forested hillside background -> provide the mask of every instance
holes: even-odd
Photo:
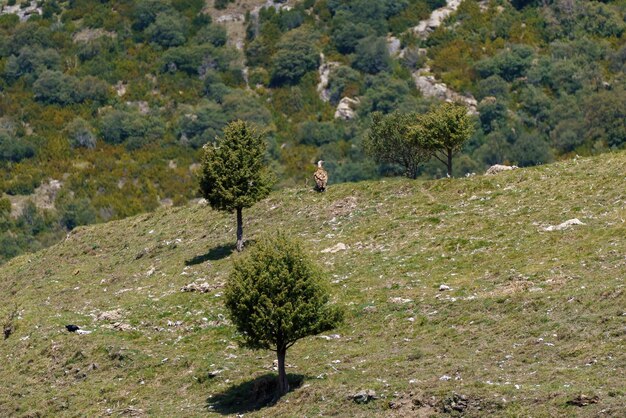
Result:
[[[126,217],[165,205],[181,205],[198,195],[194,170],[202,145],[213,140],[227,122],[240,118],[254,123],[267,132],[271,161],[281,186],[304,185],[317,158],[324,158],[333,183],[377,178],[398,173],[396,166],[378,166],[364,154],[362,144],[373,112],[426,111],[438,100],[425,97],[415,85],[415,73],[431,75],[462,95],[476,98],[476,132],[455,161],[455,176],[479,171],[496,162],[529,166],[575,155],[588,155],[626,147],[626,1],[545,0],[541,1],[462,1],[455,13],[426,37],[411,29],[447,2],[440,0],[312,0],[278,3],[249,0],[184,0],[156,1],[55,0],[42,2],[1,2],[0,29],[0,193],[0,262],[25,251],[35,250],[56,241],[76,226]],[[424,177],[444,176],[446,168],[434,159],[422,167]],[[336,108],[346,97],[354,110],[336,117]],[[321,74],[328,77],[328,84],[318,88]]]

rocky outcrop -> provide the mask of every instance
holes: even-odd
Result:
[[[356,98],[353,99],[348,97],[342,98],[337,107],[334,117],[336,119],[351,120],[356,117],[356,113],[355,108],[360,103],[360,99]]]
[[[38,1],[31,1],[26,7],[22,7],[22,3],[17,3],[11,6],[7,5],[1,7],[0,14],[14,14],[18,16],[20,21],[25,21],[29,19],[31,15],[37,14],[42,15],[42,9],[38,5]]]
[[[401,40],[396,37],[390,35],[390,36],[387,37],[387,47],[388,51],[391,56],[396,56],[401,54]]]
[[[327,103],[330,99],[330,92],[328,88],[329,87],[330,75],[331,71],[339,65],[339,63],[331,61],[327,62],[325,61],[325,57],[323,53],[320,53],[320,65],[318,70],[320,81],[317,86],[317,91],[321,100]]]
[[[430,68],[426,67],[413,73],[413,76],[416,86],[425,97],[433,97],[448,102],[455,102],[463,104],[468,108],[469,113],[474,114],[478,114],[477,109],[477,100],[471,95],[462,95],[448,88],[446,84],[438,81],[433,75],[429,74]]]
[[[415,71],[412,75],[418,90],[426,97],[430,97],[449,102],[455,102],[463,104],[468,108],[468,112],[472,114],[478,114],[477,107],[477,101],[473,96],[460,94],[450,89],[446,84],[439,81],[430,73],[430,68],[427,66]],[[420,21],[418,25],[410,30],[421,39],[426,39],[437,28],[442,25],[446,18],[447,18],[456,11],[461,3],[461,0],[447,0],[446,6],[433,11],[428,19]],[[403,57],[408,50],[404,49],[399,52],[399,56]],[[426,51],[420,49],[420,53],[425,53]]]
[[[461,0],[447,0],[446,6],[433,11],[428,19],[420,21],[418,25],[412,28],[412,32],[420,38],[425,39],[437,28],[443,23],[446,18],[456,11],[461,3]]]
[[[495,175],[501,172],[513,170],[519,168],[516,166],[509,166],[497,164],[490,167],[485,174],[486,175]]]

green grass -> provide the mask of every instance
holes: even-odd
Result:
[[[310,337],[297,343],[287,354],[288,371],[300,386],[270,406],[249,412],[271,398],[273,352],[255,352],[240,348],[222,303],[222,287],[230,268],[235,234],[233,217],[196,204],[75,230],[64,242],[35,254],[21,256],[0,267],[0,325],[17,309],[13,333],[0,344],[0,416],[199,416],[245,412],[253,416],[414,416],[446,413],[458,394],[467,397],[465,416],[626,416],[626,293],[626,153],[615,153],[483,177],[421,182],[398,179],[331,186],[324,195],[303,189],[281,191],[244,213],[246,239],[253,240],[264,232],[281,229],[299,237],[326,273],[337,303],[346,307],[346,323],[332,333],[341,338]],[[379,398],[367,404],[357,404],[346,397],[363,389],[375,390]],[[196,280],[207,282],[212,289],[206,294],[181,292],[181,287]],[[548,233],[543,228],[576,217],[586,224]],[[581,394],[600,397],[598,402],[581,408],[566,403]],[[94,332],[88,335],[69,334],[63,327],[71,322]],[[119,319],[96,319],[99,313],[118,309]],[[321,253],[340,242],[347,244],[347,251]],[[440,284],[451,286],[451,290],[439,291]],[[115,321],[127,330],[114,329]]]

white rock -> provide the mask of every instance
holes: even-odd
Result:
[[[337,107],[334,117],[338,119],[350,120],[356,118],[356,113],[354,109],[360,102],[360,99],[356,98],[353,99],[348,97],[342,98]]]
[[[579,225],[586,225],[578,219],[574,218],[566,221],[558,225],[554,226],[549,226],[544,228],[545,231],[558,231],[569,228],[572,226]]]
[[[336,253],[340,251],[344,251],[347,250],[348,247],[343,243],[339,243],[335,245],[335,246],[327,248],[321,251],[323,253]]]
[[[421,21],[412,30],[416,35],[423,39],[427,38],[429,34],[442,24],[444,20],[452,14],[458,8],[461,3],[461,0],[447,0],[447,5],[432,12],[429,18]]]
[[[327,62],[325,61],[325,57],[323,53],[320,53],[320,66],[318,72],[320,77],[320,81],[317,86],[317,91],[322,101],[327,102],[330,100],[330,92],[328,88],[330,79],[330,74],[333,68],[339,67],[339,63],[331,61]]]
[[[397,55],[400,53],[401,47],[401,40],[396,37],[392,36],[388,36],[387,39],[387,48],[390,55]]]
[[[444,375],[439,378],[440,381],[448,381],[452,379],[452,377],[448,375]]]
[[[513,166],[509,166],[497,164],[490,167],[485,174],[486,175],[494,175],[504,171],[508,171],[513,170],[518,168],[518,167],[514,165]]]
[[[450,290],[452,289],[447,285],[443,284],[441,284],[439,288],[439,291],[443,291]]]
[[[435,98],[448,102],[457,102],[465,105],[468,109],[468,113],[473,114],[478,114],[477,109],[478,102],[473,96],[469,95],[468,96],[462,95],[450,89],[445,83],[439,82],[437,80],[434,76],[430,74],[430,68],[427,66],[412,74],[416,86],[420,91],[424,97]]]
[[[406,299],[399,297],[392,297],[387,300],[391,303],[398,304],[404,304],[409,303],[413,301],[412,299]]]

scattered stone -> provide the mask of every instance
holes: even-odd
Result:
[[[377,312],[377,308],[375,306],[371,305],[370,305],[363,308],[363,311],[367,313],[372,313]]]
[[[367,389],[369,390],[362,390],[360,391],[355,394],[349,396],[348,399],[352,399],[355,403],[360,404],[366,404],[373,400],[378,399],[376,395],[375,391],[371,390]]]
[[[442,284],[439,287],[439,291],[444,291],[451,290],[451,289],[448,285]]]
[[[327,336],[325,335],[319,336],[319,338],[324,339],[328,341],[335,339],[339,339],[342,337],[338,334],[334,334]]]
[[[400,304],[404,304],[409,303],[414,301],[411,299],[406,299],[399,297],[392,297],[388,299],[389,303]]]
[[[469,402],[468,398],[464,395],[456,394],[458,393],[453,393],[451,397],[445,398],[442,402],[442,408],[445,413],[462,412],[466,410],[469,406]]]
[[[518,167],[514,165],[513,166],[509,166],[497,164],[490,167],[485,174],[486,175],[493,175],[497,174],[501,172],[513,170],[518,168]]]
[[[153,266],[146,272],[146,276],[149,277],[151,277],[155,272],[156,270],[154,266]]]
[[[80,329],[79,328],[76,332],[77,334],[82,335],[87,335],[91,333],[92,333],[92,331]]]
[[[214,284],[210,284],[206,282],[193,282],[186,285],[181,288],[181,292],[192,292],[207,293],[218,288],[224,285],[222,283]]]
[[[209,372],[207,376],[208,376],[209,379],[212,379],[218,376],[224,370],[216,370]]]
[[[110,322],[118,321],[123,317],[122,312],[119,308],[115,310],[109,311],[103,311],[96,315],[96,320],[99,321],[112,321]]]
[[[444,375],[439,378],[440,381],[448,381],[452,379],[452,377],[448,375]]]
[[[554,226],[549,226],[544,228],[544,231],[558,231],[566,229],[572,226],[579,225],[586,225],[578,219],[574,218],[566,221],[558,225]]]
[[[117,322],[112,325],[113,329],[115,329],[121,331],[129,331],[134,330],[134,326],[133,328],[130,324],[123,323],[121,322]]]
[[[343,251],[347,250],[348,247],[343,243],[339,243],[335,245],[335,246],[327,248],[321,251],[321,253],[336,253],[340,251]]]
[[[581,407],[588,406],[588,405],[598,403],[600,399],[598,395],[595,395],[590,397],[586,395],[582,394],[581,394],[566,402],[569,406],[570,405]]]

